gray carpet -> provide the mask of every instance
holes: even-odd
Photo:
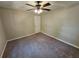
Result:
[[[57,39],[53,38],[50,37],[42,33],[39,33],[26,37],[20,39],[14,40],[10,42],[9,41],[6,47],[5,51],[3,55],[3,58],[74,58],[72,57],[76,58],[79,57],[79,49],[73,47],[69,45],[59,41]]]

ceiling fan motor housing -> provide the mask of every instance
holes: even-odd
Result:
[[[41,5],[39,4],[40,5],[36,5],[37,9],[40,9]]]

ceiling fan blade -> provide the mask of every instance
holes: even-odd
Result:
[[[51,9],[43,8],[42,9],[42,10],[51,11]]]
[[[28,11],[35,10],[33,9],[27,9],[29,10],[25,10]]]
[[[25,4],[32,7],[36,7],[30,4]]]
[[[52,5],[49,3],[47,3],[42,6],[45,7]]]

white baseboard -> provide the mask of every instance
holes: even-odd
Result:
[[[67,42],[56,37],[43,32],[42,33],[54,38],[60,41],[72,46],[78,49],[79,49],[79,46],[77,46],[68,42]]]
[[[35,34],[37,33],[33,33],[28,35],[27,35],[15,38],[8,40],[6,41],[11,41],[19,39],[25,37]]]
[[[4,52],[8,41],[6,41],[6,42],[1,55],[0,57],[2,58]]]

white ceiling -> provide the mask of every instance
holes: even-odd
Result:
[[[35,1],[0,1],[0,7],[9,8],[13,9],[24,10],[24,11],[30,9],[34,7],[31,7],[24,4],[28,3],[34,5],[35,5]],[[47,2],[51,3],[52,5],[49,7],[47,7],[53,10],[57,8],[69,7],[70,6],[77,4],[79,4],[79,1],[45,1],[41,4],[43,4]]]

